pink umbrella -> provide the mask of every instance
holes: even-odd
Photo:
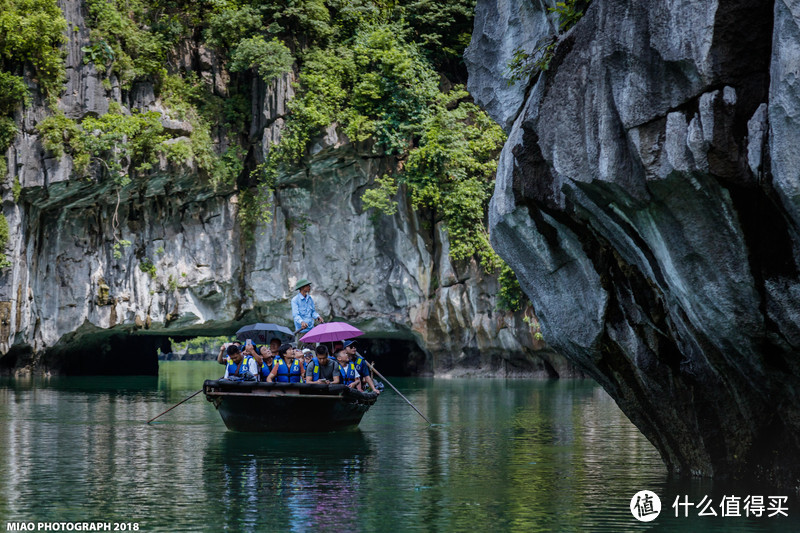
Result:
[[[365,334],[362,331],[344,322],[327,322],[314,327],[299,340],[307,343],[320,342],[333,342],[347,339],[352,337],[356,337]]]

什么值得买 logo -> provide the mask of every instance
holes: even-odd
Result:
[[[632,498],[630,504],[630,508],[631,512],[636,519],[643,522],[648,522],[654,520],[659,514],[661,510],[661,503],[659,498],[654,492],[647,490],[643,490],[636,493]]]

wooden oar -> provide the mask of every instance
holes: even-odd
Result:
[[[395,387],[382,375],[365,359],[364,361],[370,369],[373,372],[384,381],[402,398],[426,421],[429,425],[433,425],[423,413]]]
[[[204,390],[202,389],[201,389],[190,396],[181,401],[155,417],[146,422],[149,424],[154,420],[160,417],[170,411],[176,407],[192,398]]]

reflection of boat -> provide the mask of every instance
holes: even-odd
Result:
[[[352,459],[356,457],[362,459],[357,463],[362,465],[364,460],[374,452],[372,443],[359,428],[352,431],[340,431],[317,435],[294,433],[275,433],[267,438],[263,435],[226,432],[220,434],[219,448],[224,456],[223,462],[229,464],[234,461],[230,458],[251,456],[263,460],[269,460],[270,464],[305,465],[318,467],[322,465],[329,467],[339,467],[343,464],[353,464]],[[278,455],[275,450],[281,450]]]
[[[228,429],[235,431],[252,432],[324,432],[356,428],[364,414],[376,402],[377,394],[360,392],[341,385],[294,383],[275,383],[235,382],[224,380],[206,380],[202,388],[207,400],[215,405]]]

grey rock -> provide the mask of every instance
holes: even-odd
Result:
[[[68,24],[66,52],[66,71],[67,77],[64,92],[59,102],[59,108],[70,118],[80,119],[89,114],[100,115],[108,112],[109,102],[97,71],[95,65],[91,63],[84,63],[84,53],[81,48],[90,45],[89,32],[84,19],[81,2],[63,2],[60,7]]]
[[[527,78],[511,84],[511,75],[508,68],[517,50],[533,56],[538,47],[555,35],[556,23],[548,17],[547,7],[554,7],[555,2],[536,0],[509,1],[501,0],[478,0],[476,7],[475,23],[470,44],[464,54],[464,60],[470,73],[467,87],[477,103],[483,107],[491,117],[507,131],[523,103],[528,83]]]
[[[150,110],[156,103],[156,99],[153,84],[149,82],[137,82],[132,84],[129,95],[130,107],[131,110],[146,111]]]
[[[800,62],[800,15],[794,2],[775,1],[775,26],[770,77],[769,102],[768,108],[770,132],[770,157],[773,180],[776,188],[786,209],[792,218],[795,226],[800,225],[800,180],[797,175],[797,169],[800,162],[800,92],[797,81],[797,66]]]
[[[671,471],[685,475],[767,479],[788,487],[800,481],[798,392],[800,385],[797,362],[800,273],[798,142],[800,100],[794,75],[800,54],[797,16],[786,2],[776,2],[775,17],[757,1],[741,0],[732,6],[711,0],[632,3],[620,0],[593,2],[577,25],[561,39],[549,70],[538,79],[516,117],[501,155],[489,219],[493,245],[517,273],[525,292],[530,296],[548,342],[598,381],[658,449]],[[477,69],[475,77],[476,94],[488,94],[502,86]],[[502,54],[502,44],[485,55]]]
[[[768,118],[767,114],[768,110],[767,105],[762,103],[748,122],[747,126],[748,132],[747,157],[748,163],[751,173],[755,176],[761,177],[763,170],[762,164],[765,156],[766,142],[768,138]]]

